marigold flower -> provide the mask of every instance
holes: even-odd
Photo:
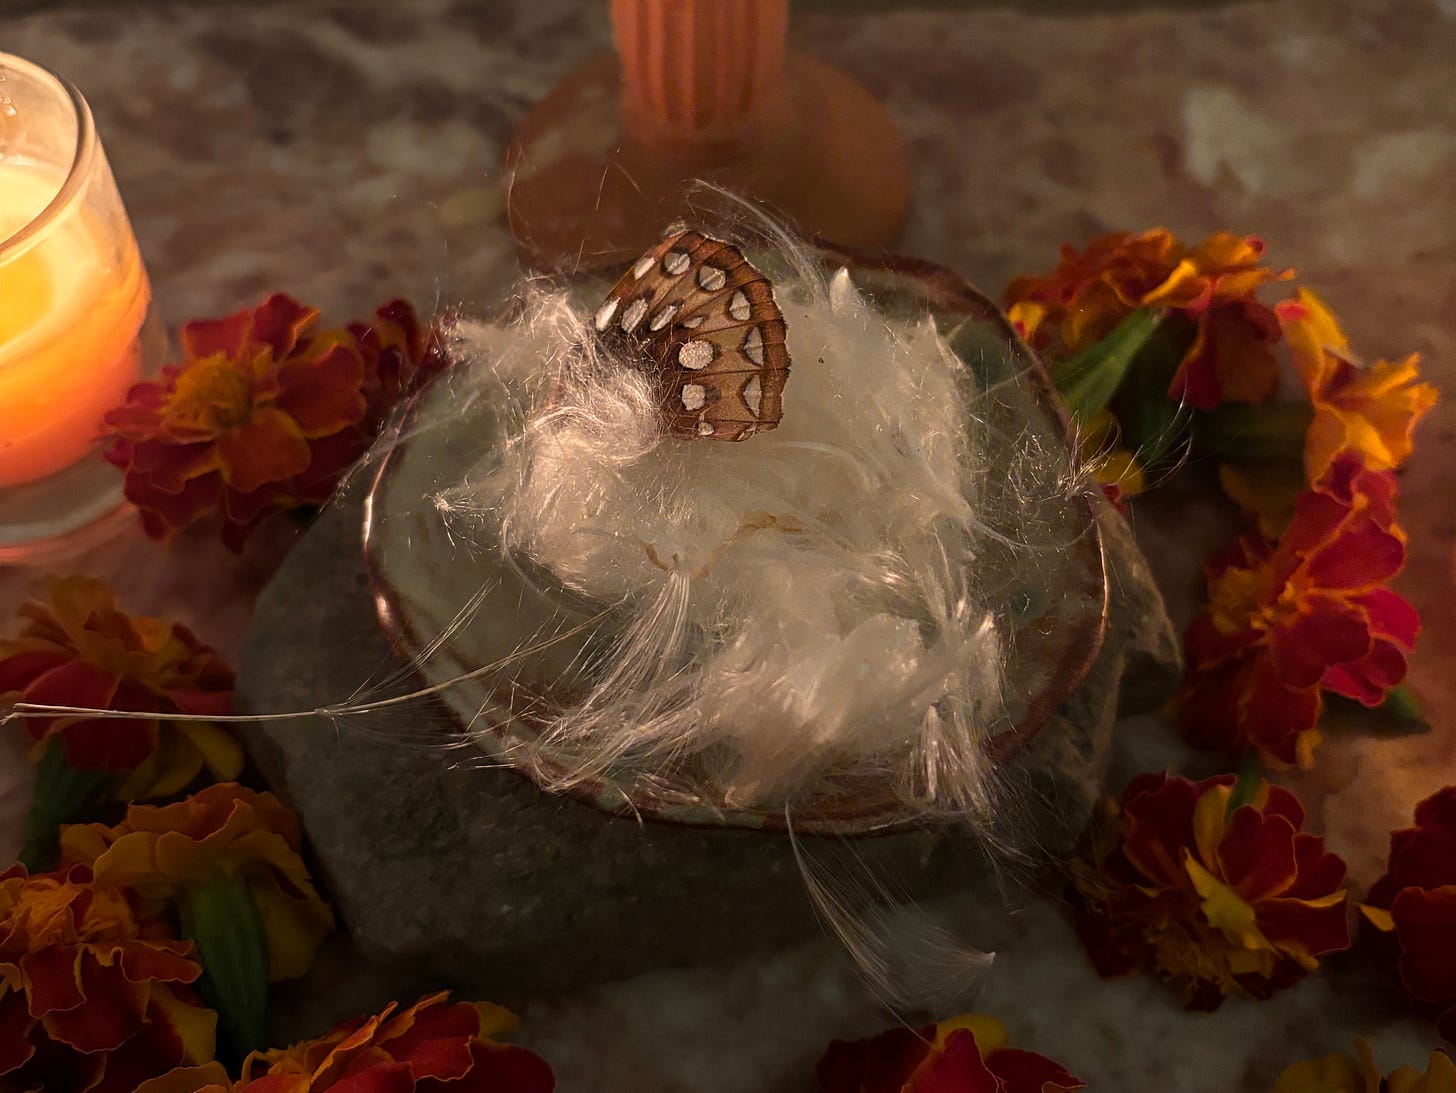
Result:
[[[378,308],[371,323],[351,323],[347,329],[362,353],[364,362],[363,390],[367,404],[365,416],[371,432],[376,431],[399,402],[419,389],[446,367],[448,362],[439,329],[421,322],[412,305],[402,299],[396,299]]]
[[[79,866],[62,873],[31,876],[19,865],[0,874],[0,1087],[20,1089],[44,1088],[51,1093],[82,1089],[99,1093],[130,1093],[140,1081],[177,1065],[202,1063],[213,1056],[215,1015],[201,1006],[188,987],[201,973],[188,944],[167,936],[159,923],[138,921],[124,891],[94,883],[90,870]]]
[[[817,1070],[820,1093],[1061,1093],[1082,1088],[1085,1084],[1056,1063],[1036,1053],[1007,1047],[1008,1037],[1004,1025],[984,1015],[966,1015],[915,1031],[900,1027],[861,1041],[833,1041],[819,1062]]]
[[[1098,973],[1108,977],[1148,970],[1180,988],[1188,1009],[1213,1010],[1232,992],[1264,999],[1315,969],[1320,956],[1349,947],[1343,860],[1324,849],[1323,839],[1302,831],[1304,811],[1291,793],[1261,781],[1246,803],[1232,808],[1236,779],[1230,774],[1197,783],[1162,773],[1141,775],[1129,785],[1090,862],[1079,865],[1073,876],[1085,903],[1076,927]]]
[[[149,1079],[136,1087],[135,1093],[236,1093],[237,1087],[221,1064],[215,1061],[194,1067],[179,1067],[157,1077]]]
[[[1276,392],[1278,364],[1271,348],[1281,335],[1277,317],[1253,295],[1263,284],[1292,277],[1292,270],[1276,271],[1262,265],[1263,243],[1256,238],[1216,232],[1190,250],[1163,228],[1137,234],[1115,233],[1094,239],[1082,253],[1063,245],[1059,267],[1049,276],[1016,278],[1005,291],[1009,319],[1030,343],[1045,350],[1056,341],[1067,356],[1098,342],[1130,312],[1141,307],[1165,308],[1192,324],[1193,338],[1169,387],[1168,396],[1205,410],[1225,401],[1260,403]]]
[[[161,381],[138,384],[129,393],[126,403],[105,418],[113,439],[105,456],[126,473],[125,494],[139,508],[146,533],[163,540],[217,510],[222,514],[224,541],[235,550],[268,514],[324,502],[368,441],[360,423],[365,413],[364,360],[348,331],[312,332],[318,312],[278,293],[258,306],[223,319],[191,322],[181,331],[186,363],[163,369]]]
[[[63,861],[91,864],[99,881],[135,890],[148,907],[158,907],[185,894],[186,889],[220,873],[243,877],[261,915],[267,939],[269,980],[297,978],[308,970],[319,942],[333,927],[333,915],[313,886],[301,857],[301,833],[296,815],[270,793],[259,793],[235,783],[218,783],[176,804],[161,806],[131,805],[121,823],[111,828],[98,824],[66,826],[60,835]]]
[[[1084,428],[1080,440],[1081,455],[1091,468],[1095,478],[1112,504],[1120,511],[1126,511],[1125,501],[1142,492],[1146,485],[1144,472],[1134,453],[1127,449],[1116,446],[1119,430],[1118,422],[1110,412],[1103,410],[1093,417]]]
[[[1350,361],[1348,341],[1330,312],[1314,294],[1301,289],[1295,300],[1282,302],[1275,308],[1296,365],[1314,407],[1314,417],[1307,431],[1304,456],[1306,479],[1313,484],[1322,480],[1342,452],[1359,452],[1368,467],[1376,471],[1396,469],[1411,455],[1415,425],[1437,403],[1437,391],[1431,384],[1419,382],[1419,356],[1413,354],[1397,362],[1379,360],[1364,368]]]
[[[234,675],[225,663],[183,625],[121,612],[114,594],[99,580],[71,576],[50,581],[46,600],[29,602],[19,612],[26,621],[17,639],[0,640],[0,698],[34,703],[156,713],[155,719],[109,720],[84,716],[30,717],[24,723],[37,743],[58,737],[64,744],[68,764],[79,770],[132,771],[115,789],[118,800],[173,794],[183,788],[206,766],[215,778],[235,778],[242,766],[241,748],[222,728],[201,718],[228,714],[232,705]]]
[[[1405,564],[1405,537],[1394,521],[1395,482],[1391,473],[1370,471],[1353,455],[1339,458],[1319,489],[1299,496],[1291,522],[1276,545],[1261,536],[1246,536],[1208,566],[1210,601],[1208,611],[1193,622],[1184,638],[1188,671],[1178,697],[1179,722],[1191,744],[1238,754],[1253,746],[1268,760],[1309,765],[1319,737],[1315,728],[1325,690],[1374,706],[1405,676],[1406,653],[1413,648],[1420,620],[1411,604],[1384,586]]]
[[[1456,1043],[1456,897],[1456,786],[1447,786],[1420,803],[1415,810],[1415,826],[1393,832],[1387,869],[1371,888],[1361,909],[1376,950],[1383,954],[1409,995],[1427,1012],[1436,1017],[1439,1031],[1446,1039]]]
[[[1369,1044],[1361,1038],[1356,1043],[1356,1056],[1340,1053],[1293,1064],[1282,1072],[1273,1089],[1273,1093],[1456,1093],[1456,1067],[1444,1051],[1432,1051],[1424,1073],[1410,1067],[1402,1067],[1384,1076],[1375,1063]]]
[[[256,1053],[246,1059],[236,1093],[318,1093],[333,1089],[376,1089],[407,1093],[418,1088],[463,1093],[551,1093],[556,1084],[551,1069],[539,1056],[521,1047],[498,1043],[492,1037],[515,1026],[516,1018],[506,1010],[490,1004],[449,1003],[446,991],[426,997],[399,1012],[393,1002],[377,1016],[341,1023],[323,1037],[279,1050]]]

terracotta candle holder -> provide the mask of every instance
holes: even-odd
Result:
[[[786,48],[788,0],[612,0],[611,11],[618,52],[569,74],[524,120],[507,151],[508,215],[523,254],[535,267],[557,270],[609,267],[634,258],[656,239],[664,223],[688,211],[689,190],[696,179],[707,180],[756,199],[784,216],[802,231],[858,248],[880,248],[895,238],[908,200],[908,172],[903,140],[883,109],[864,89],[840,72]]]

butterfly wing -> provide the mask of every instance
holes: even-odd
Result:
[[[617,282],[594,317],[594,326],[604,338],[628,343],[656,384],[665,429],[673,436],[736,441],[776,426],[782,418],[782,396],[790,365],[783,314],[775,301],[772,284],[733,245],[690,230],[674,231],[645,255]]]

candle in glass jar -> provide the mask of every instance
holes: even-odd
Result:
[[[104,414],[122,402],[129,387],[142,377],[140,334],[151,292],[134,238],[129,231],[119,235],[80,202],[72,202],[39,225],[34,235],[13,239],[0,253],[0,488],[36,482],[86,457],[98,439]],[[9,239],[37,218],[62,190],[66,177],[44,166],[18,159],[0,160],[0,241]]]

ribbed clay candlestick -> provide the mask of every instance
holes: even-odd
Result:
[[[526,259],[542,269],[604,268],[631,260],[656,239],[666,222],[689,213],[688,192],[695,179],[704,179],[763,202],[803,230],[858,249],[887,245],[899,228],[909,193],[904,143],[880,105],[848,77],[786,48],[788,0],[610,0],[618,56],[598,60],[573,73],[528,115],[507,150],[508,215]]]
[[[622,76],[622,123],[625,134],[652,149],[702,160],[743,154],[755,140],[764,140],[784,123],[787,92],[785,69],[788,0],[679,0],[665,4],[660,0],[611,0],[611,11]]]

